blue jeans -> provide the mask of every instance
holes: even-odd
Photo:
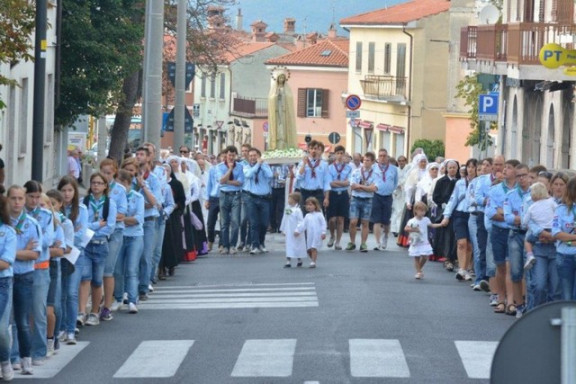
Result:
[[[250,197],[247,192],[243,191],[241,195],[240,223],[240,236],[239,243],[243,245],[248,245],[254,241],[251,237],[252,235],[251,224],[252,226],[252,221],[249,217],[249,212],[251,212],[249,207],[249,203]]]
[[[511,278],[512,282],[521,282],[524,276],[524,243],[525,235],[518,233],[514,231],[510,231],[508,245],[508,262],[509,260]]]
[[[166,226],[166,222],[163,217],[159,217],[156,221],[156,243],[153,254],[152,258],[152,262],[150,278],[151,281],[155,281],[155,277],[157,272],[157,268],[161,258],[162,254],[162,250]]]
[[[474,269],[476,276],[475,283],[478,284],[483,278],[485,274],[485,259],[484,262],[484,268],[482,269],[480,258],[480,251],[477,236],[478,229],[477,226],[477,216],[470,214],[468,221],[468,225],[469,237],[472,244],[473,254]]]
[[[229,193],[221,192],[219,200],[220,204],[221,222],[221,228],[220,232],[221,244],[226,250],[236,246],[238,239],[238,233],[240,218],[240,192],[236,193]]]
[[[121,248],[123,239],[123,229],[116,229],[110,237],[108,243],[108,254],[106,258],[105,266],[104,271],[104,277],[112,277],[114,274],[117,258]]]
[[[136,237],[124,237],[123,244],[118,259],[114,276],[115,280],[114,296],[116,301],[122,301],[123,292],[127,292],[129,302],[136,304],[138,297],[139,271],[140,260],[144,245],[144,239],[141,235]]]
[[[562,297],[563,300],[576,300],[576,255],[570,255],[558,253],[556,255],[558,274],[560,282]]]
[[[533,247],[533,251],[536,261],[530,273],[530,284],[527,289],[532,293],[533,300],[531,309],[535,307],[560,298],[560,288],[558,280],[558,271],[556,263],[556,249],[553,243],[548,244],[536,243]]]
[[[492,245],[492,243],[490,239],[491,237],[491,229],[487,231],[487,238],[485,250],[486,270],[486,277],[491,278],[495,277],[496,273],[496,265],[494,259],[494,255]]]
[[[41,359],[46,357],[47,347],[46,337],[47,333],[47,322],[46,311],[48,292],[50,284],[50,273],[49,269],[37,269],[34,271],[33,282],[33,299],[32,306],[33,326],[31,344],[33,359]]]
[[[248,196],[246,201],[248,214],[251,218],[250,223],[250,237],[252,249],[255,249],[261,246],[264,246],[264,240],[269,220],[270,200],[267,198],[261,198],[252,196]]]
[[[78,313],[78,296],[80,283],[85,263],[86,263],[84,252],[83,249],[75,264],[74,272],[70,274],[70,270],[67,263],[61,261],[62,297],[61,310],[62,308],[62,321],[61,325],[58,329],[66,332],[67,333],[75,333],[76,322]]]
[[[139,261],[139,283],[138,290],[140,294],[147,294],[150,283],[150,278],[152,266],[152,258],[156,241],[156,219],[145,221],[143,226],[144,232],[144,245],[140,260]]]
[[[4,277],[0,279],[0,362],[4,362],[10,359],[11,340],[10,327],[10,317],[12,310],[13,277]]]
[[[13,303],[14,323],[12,328],[13,334],[12,356],[13,361],[17,361],[18,357],[31,357],[31,341],[30,318],[32,314],[33,305],[34,275],[34,271],[14,276],[13,293]]]
[[[219,198],[215,197],[210,197],[209,202],[209,207],[207,223],[207,234],[208,242],[214,243],[215,239],[215,227],[218,217],[220,211],[219,202]]]
[[[85,262],[82,274],[82,281],[86,281],[91,280],[91,285],[94,287],[101,287],[103,283],[104,270],[107,256],[109,251],[107,242],[103,244],[96,244],[91,242],[86,247],[84,251],[86,264]]]

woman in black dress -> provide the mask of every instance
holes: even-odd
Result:
[[[443,211],[447,204],[454,189],[456,182],[460,178],[459,169],[459,163],[455,160],[450,159],[445,161],[445,175],[438,180],[433,192],[433,201],[437,206],[435,222],[440,222],[443,217]],[[456,243],[451,221],[446,227],[436,228],[435,233],[433,247],[436,256],[444,259],[444,267],[449,271],[453,271],[456,258]]]

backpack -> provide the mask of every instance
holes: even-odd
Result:
[[[110,204],[109,201],[109,197],[107,196],[105,196],[105,200],[103,208],[103,212],[102,219],[106,222],[108,217]],[[88,209],[89,207],[89,195],[88,195],[83,198],[83,203]]]

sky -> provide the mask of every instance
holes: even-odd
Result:
[[[238,8],[242,9],[244,30],[249,30],[251,24],[257,20],[262,20],[269,25],[267,31],[282,32],[284,18],[291,17],[296,20],[296,33],[322,32],[326,33],[331,23],[335,22],[337,26],[340,20],[347,17],[383,8],[407,1],[408,0],[236,0],[236,4],[227,12],[231,25],[235,26],[235,18]],[[339,27],[339,35],[346,33]]]

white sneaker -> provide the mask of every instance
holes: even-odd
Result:
[[[150,293],[153,293],[154,291],[154,287],[150,284],[149,283],[148,289]]]
[[[388,241],[388,235],[384,235],[382,239],[382,241],[380,246],[381,250],[386,250]]]
[[[134,314],[138,313],[138,309],[136,305],[136,304],[133,303],[129,303],[129,312],[130,314]]]
[[[75,335],[75,333],[68,333],[66,340],[66,343],[69,345],[76,345],[77,343]]]
[[[32,361],[31,357],[24,357],[21,359],[22,373],[24,375],[31,375],[33,374]]]
[[[52,339],[47,339],[47,350],[46,357],[50,357],[54,355],[55,354],[55,350],[54,345],[55,340],[54,338]]]
[[[94,326],[99,325],[100,322],[98,314],[90,313],[85,323],[88,326]]]
[[[45,360],[43,359],[33,359],[32,361],[32,365],[35,366],[43,366],[45,364]]]
[[[77,318],[77,326],[84,326],[86,322],[86,315],[83,313],[78,313]]]
[[[233,255],[237,253],[237,249],[236,248],[232,248],[229,250],[229,254]]]
[[[110,311],[114,312],[120,310],[122,308],[123,304],[122,302],[114,301],[111,306]]]
[[[524,266],[524,270],[531,270],[534,265],[536,261],[535,257],[533,255],[529,255],[531,256],[528,256]]]
[[[260,246],[259,248],[260,252],[265,253],[269,252],[268,251],[264,246]]]
[[[21,370],[21,364],[20,362],[16,362],[12,364],[12,367],[14,371],[18,371]]]
[[[58,338],[60,342],[62,342],[66,341],[66,335],[65,331],[60,331],[57,337]]]
[[[12,365],[10,361],[0,362],[2,377],[3,381],[9,381],[13,380],[14,376],[14,371]]]

